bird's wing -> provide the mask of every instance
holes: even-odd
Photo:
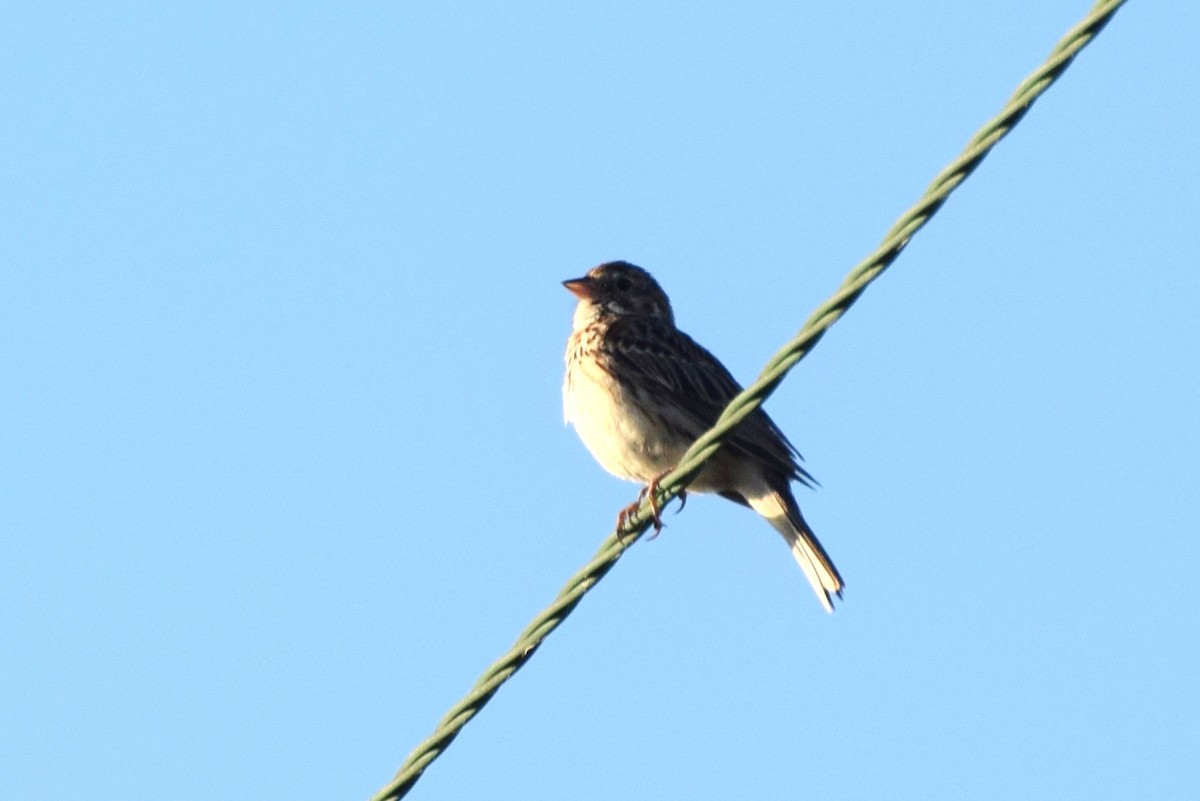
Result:
[[[651,398],[658,392],[665,407],[678,411],[689,424],[691,436],[696,437],[713,426],[731,399],[742,391],[742,387],[720,361],[686,334],[659,321],[627,318],[614,322],[606,340],[615,369],[626,386],[641,387]],[[760,408],[744,420],[725,447],[747,453],[762,461],[773,471],[806,484],[816,483],[800,464],[800,454],[765,412]]]

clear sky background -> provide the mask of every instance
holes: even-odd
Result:
[[[574,300],[558,283],[615,257],[648,267],[671,294],[680,324],[748,382],[1089,6],[1088,1],[842,2],[798,3],[6,4],[0,14],[0,777],[7,799],[362,799],[375,791],[599,544],[637,488],[604,474],[561,418],[561,358]],[[849,584],[836,615],[824,615],[779,537],[752,513],[715,498],[695,498],[655,542],[639,542],[417,785],[410,799],[1193,798],[1200,783],[1200,422],[1200,165],[1200,5],[1133,1],[767,403],[823,486],[798,498]]]

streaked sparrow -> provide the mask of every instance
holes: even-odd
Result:
[[[714,424],[725,406],[742,388],[719,360],[676,327],[668,297],[648,271],[621,260],[596,266],[583,277],[563,282],[578,299],[567,349],[564,388],[565,421],[573,423],[587,448],[607,471],[622,478],[645,484],[652,491],[658,479],[673,469],[692,442]],[[844,584],[837,570],[804,519],[790,488],[793,480],[810,486],[812,479],[799,463],[799,454],[761,407],[746,419],[688,487],[689,491],[714,493],[757,511],[782,535],[825,609],[832,612],[832,595],[841,596]]]

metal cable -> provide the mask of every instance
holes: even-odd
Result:
[[[1020,83],[1005,107],[970,139],[962,153],[936,176],[922,197],[896,221],[874,252],[852,269],[837,291],[811,314],[795,337],[771,358],[757,380],[731,401],[714,426],[689,448],[676,468],[660,481],[656,501],[660,508],[681,492],[731,434],[736,425],[760,406],[787,374],[805,356],[866,289],[896,259],[907,244],[993,148],[1016,125],[1032,105],[1067,68],[1075,56],[1100,32],[1126,0],[1102,0],[1056,44],[1046,62]],[[432,735],[411,752],[392,781],[373,796],[372,801],[394,801],[406,795],[430,763],[439,756],[504,683],[525,664],[549,634],[569,615],[582,598],[616,563],[623,553],[642,535],[652,522],[651,500],[645,499],[635,514],[629,516],[624,528],[609,535],[591,561],[567,581],[552,604],[536,616],[509,651],[486,670],[469,693],[447,712]]]

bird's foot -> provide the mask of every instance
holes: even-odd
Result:
[[[667,470],[655,477],[644,487],[640,490],[636,500],[631,504],[620,511],[617,520],[618,533],[623,530],[628,520],[640,507],[644,500],[649,499],[652,513],[654,532],[648,539],[654,539],[664,529],[664,524],[661,519],[661,508],[658,503],[657,496],[660,480],[671,471]],[[679,497],[684,498],[685,493],[681,493]]]

